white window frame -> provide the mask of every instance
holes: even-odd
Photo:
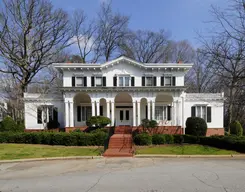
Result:
[[[131,87],[131,76],[129,75],[121,75],[117,77],[117,85],[118,87]],[[128,78],[129,78],[129,84],[130,85],[126,86],[126,82],[125,84],[126,80],[124,79]],[[120,85],[120,78],[122,78],[123,80],[123,85]]]
[[[169,76],[164,76],[164,86],[172,86],[172,76],[168,75]],[[167,85],[166,83],[166,79],[169,78],[170,78],[170,84]]]
[[[55,107],[54,105],[41,105],[37,107],[37,111],[40,106],[41,111],[42,123],[37,123],[39,124],[48,123],[50,121],[49,116],[49,111],[51,114],[51,119],[53,119],[53,111]],[[46,123],[45,121],[46,119]]]
[[[92,115],[92,106],[86,105],[88,106],[84,105],[82,106],[81,107],[81,120],[82,122],[87,121],[89,116],[88,115],[87,110],[88,112],[88,108],[90,108],[90,114],[91,112],[90,118]],[[84,115],[83,112],[83,108],[84,110]]]
[[[198,117],[203,118],[207,123],[207,109],[208,105],[197,105],[193,106],[195,107],[195,116]],[[197,108],[199,108],[200,106],[200,115],[197,114]],[[205,116],[203,116],[203,109],[205,109]]]
[[[167,112],[168,108],[169,105],[165,104],[163,105],[159,105],[155,106],[155,117],[157,121],[161,121],[169,119],[168,118],[168,110]],[[160,120],[157,116],[157,109],[158,111],[157,107],[158,108],[161,107],[162,109],[162,115],[159,116],[163,118],[161,119]]]
[[[84,87],[84,77],[82,76],[76,76],[75,79],[75,86],[78,87]],[[82,84],[79,84],[78,86],[77,81],[78,77],[80,79],[82,79]]]
[[[102,87],[103,85],[103,77],[101,76],[95,76],[94,79],[95,82],[94,83],[95,87]],[[100,78],[101,80],[101,85],[98,85],[97,83],[97,79]]]
[[[145,86],[153,86],[154,84],[154,83],[153,80],[154,82],[153,76],[145,76]],[[151,78],[151,85],[148,85],[147,83],[147,79],[150,78]]]

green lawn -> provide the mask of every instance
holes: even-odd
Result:
[[[156,146],[142,147],[137,147],[136,152],[136,154],[160,154],[179,155],[222,155],[239,154],[238,152],[229,150],[225,150],[207,146],[197,145],[182,145],[184,146],[178,145],[165,145],[161,146]]]
[[[52,157],[74,156],[96,156],[100,155],[101,151],[101,148],[95,147],[81,147],[73,146],[75,147],[57,146],[39,145],[23,144],[0,144],[0,160],[15,159],[33,158]]]

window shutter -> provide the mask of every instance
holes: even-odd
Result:
[[[84,87],[87,87],[87,77],[84,77]]]
[[[161,79],[161,86],[164,86],[164,76],[162,76]]]
[[[100,116],[103,116],[103,106],[100,106]]]
[[[212,117],[211,113],[212,115],[211,111],[211,107],[207,107],[207,122],[210,123],[211,121],[211,115]]]
[[[117,77],[115,75],[113,78],[113,84],[116,88],[117,84]]]
[[[195,117],[196,116],[195,111],[196,113],[195,108],[195,106],[192,106],[191,109],[191,117]]]
[[[106,86],[106,77],[104,75],[103,80],[103,86]]]
[[[172,78],[172,86],[175,86],[176,84],[176,77],[174,75]]]
[[[142,80],[142,86],[145,86],[145,77],[143,75]]]
[[[41,108],[38,107],[37,110],[37,122],[38,124],[42,124],[42,112]]]
[[[153,77],[153,85],[156,86],[157,84],[157,78],[155,77]]]
[[[72,87],[75,87],[75,76],[73,76],[72,79]]]
[[[53,109],[53,119],[54,121],[58,121],[58,109],[59,108],[55,107]]]
[[[132,87],[135,86],[135,77],[131,77],[131,85]]]
[[[91,86],[94,87],[95,85],[95,77],[93,75],[91,78]]]
[[[170,121],[172,119],[171,114],[171,106],[167,106],[167,120]]]
[[[81,122],[81,106],[77,106],[77,121],[80,122]]]

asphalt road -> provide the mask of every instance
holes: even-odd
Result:
[[[67,160],[34,162],[16,163],[0,164],[0,192],[89,192],[101,191],[104,192],[119,192],[123,191],[132,192],[219,192],[245,192],[245,160],[225,159],[147,159],[120,158],[114,159],[73,160]]]

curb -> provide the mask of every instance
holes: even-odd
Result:
[[[232,155],[136,155],[133,157],[138,158],[244,158],[245,160],[245,155],[241,154],[243,155],[236,155],[230,154]]]
[[[58,160],[77,160],[81,159],[79,160],[86,159],[101,159],[104,157],[102,156],[69,156],[67,157],[55,157],[39,158],[26,159],[22,159],[6,160],[0,160],[0,164],[5,163],[12,163],[29,162],[40,161],[44,161],[49,160],[47,161]]]

